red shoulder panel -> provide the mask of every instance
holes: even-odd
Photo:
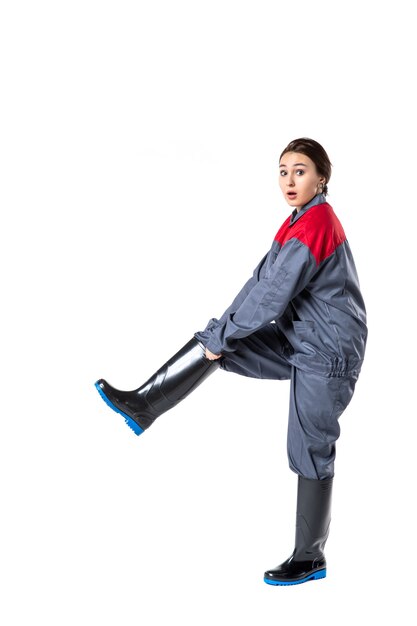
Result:
[[[338,246],[346,240],[346,237],[342,226],[329,203],[324,203],[312,207],[292,225],[290,224],[291,216],[283,223],[275,238],[282,248],[288,240],[295,238],[308,247],[315,258],[318,265],[333,253]]]

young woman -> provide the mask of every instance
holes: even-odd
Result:
[[[295,548],[291,556],[277,567],[264,573],[264,581],[273,585],[297,584],[327,576],[324,548],[329,532],[331,495],[334,471],[335,443],[340,433],[338,419],[351,400],[363,361],[367,335],[365,308],[351,251],[343,229],[331,206],[326,201],[327,187],[331,174],[331,163],[323,147],[313,139],[301,138],[291,142],[280,155],[279,178],[281,191],[293,211],[278,231],[268,252],[258,264],[252,276],[219,319],[215,318],[144,384],[136,390],[127,392],[114,389],[103,379],[96,383],[97,390],[110,407],[123,415],[129,426],[139,435],[160,415],[177,404],[218,368],[250,377],[291,381],[287,448],[290,467],[298,476]]]

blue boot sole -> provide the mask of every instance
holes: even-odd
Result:
[[[113,410],[123,416],[127,425],[132,429],[134,433],[138,436],[144,432],[142,428],[130,417],[124,413],[113,404],[107,397],[100,386],[98,382],[95,385],[95,386],[100,395],[106,404]]]
[[[277,581],[270,579],[264,578],[264,582],[270,585],[279,586],[285,586],[301,584],[309,581],[314,580],[321,579],[326,577],[326,569],[323,569],[308,576],[302,579],[293,581]]]

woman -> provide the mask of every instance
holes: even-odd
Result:
[[[301,138],[291,142],[280,155],[280,188],[293,211],[278,231],[270,249],[257,266],[252,276],[220,318],[215,318],[139,389],[129,392],[117,390],[101,379],[95,385],[110,407],[123,415],[137,435],[149,427],[156,418],[179,402],[217,368],[256,378],[291,379],[287,450],[290,468],[298,475],[298,485],[295,548],[290,558],[264,574],[265,582],[275,585],[297,584],[327,576],[324,549],[329,530],[331,496],[334,471],[335,443],[340,433],[338,419],[351,400],[364,357],[367,333],[365,308],[351,251],[343,229],[331,206],[326,201],[327,187],[331,174],[331,163],[323,147],[313,139]]]

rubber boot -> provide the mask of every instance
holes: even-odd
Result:
[[[298,476],[298,487],[295,547],[293,554],[284,563],[264,573],[264,581],[269,584],[276,585],[292,585],[326,577],[326,562],[324,554],[324,547],[328,536],[331,516],[331,498],[333,478],[322,480],[308,479]]]
[[[172,408],[188,395],[212,373],[219,367],[219,360],[210,361],[205,356],[205,347],[194,337],[143,385],[134,391],[122,391],[114,388],[102,379],[98,380],[95,385],[103,399],[111,408],[122,415],[130,428],[139,435],[153,423],[155,419],[168,410]]]

